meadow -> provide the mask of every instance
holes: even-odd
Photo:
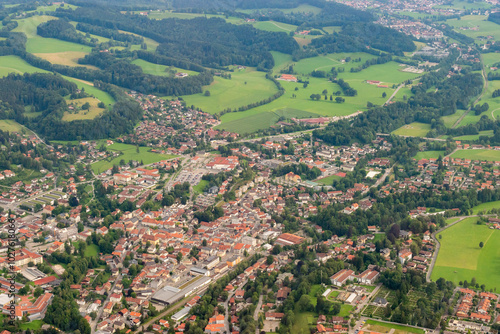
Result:
[[[495,209],[499,209],[500,207],[500,201],[492,201],[494,202],[489,202],[480,204],[472,208],[473,215],[474,214],[478,214],[482,212],[488,213],[490,210]]]
[[[90,65],[83,65],[78,63],[78,59],[82,58],[88,53],[80,51],[65,51],[67,52],[43,53],[34,53],[34,55],[38,57],[46,60],[53,64],[56,64],[68,66],[81,66],[86,67],[92,69],[98,69],[94,66]]]
[[[429,124],[422,123],[416,122],[415,122],[405,125],[398,129],[392,132],[392,134],[404,136],[419,137],[425,137],[427,134],[431,129],[431,125]]]
[[[170,159],[176,156],[165,154],[159,154],[150,152],[150,148],[146,147],[139,147],[139,153],[136,152],[136,146],[126,144],[116,143],[106,147],[110,150],[120,152],[122,153],[119,156],[109,160],[105,159],[94,163],[91,166],[94,173],[100,173],[105,171],[113,167],[113,165],[119,165],[120,161],[123,160],[127,162],[130,160],[141,161],[145,164],[149,164],[163,160]]]
[[[472,2],[470,2],[466,0],[454,0],[449,2],[449,4],[443,5],[437,5],[432,7],[439,8],[448,9],[453,8],[461,10],[466,9],[466,10],[473,9],[486,9],[491,7],[492,5],[484,1]]]
[[[455,28],[454,30],[467,36],[476,39],[476,41],[479,41],[478,37],[485,37],[489,35],[493,36],[495,40],[500,40],[500,31],[499,26],[495,23],[487,20],[487,15],[465,15],[460,18],[460,20],[454,19],[447,20],[446,23]],[[461,27],[470,29],[465,30],[460,29]],[[471,30],[470,28],[476,29],[478,30]]]
[[[114,104],[115,102],[114,98],[106,92],[103,91],[98,89],[99,88],[94,87],[92,83],[82,80],[73,78],[71,77],[63,76],[65,79],[76,84],[77,85],[79,89],[84,89],[87,93],[92,95],[98,99],[100,101],[104,102],[106,106]]]
[[[199,72],[191,71],[171,66],[167,66],[153,63],[140,59],[134,59],[131,63],[141,67],[144,73],[153,75],[162,76],[173,76],[169,71],[175,72],[181,72],[186,73],[190,75],[197,75]]]
[[[468,159],[472,160],[493,161],[500,161],[500,151],[495,150],[481,149],[470,149],[466,150],[458,150],[450,156],[453,158]]]
[[[445,155],[445,151],[425,151],[421,152],[418,152],[414,157],[417,161],[423,159],[432,159],[430,158],[436,159],[440,156],[444,157]]]
[[[459,119],[466,111],[467,110],[456,110],[456,111],[454,114],[446,116],[441,117],[442,121],[443,119],[444,125],[448,128],[452,128],[454,125]]]
[[[6,56],[0,56],[0,77],[6,76],[10,73],[16,73],[20,74],[27,73],[47,73],[47,71],[40,69],[29,64],[21,58],[17,56],[11,55]]]
[[[68,111],[65,112],[62,118],[63,121],[86,120],[93,119],[99,115],[107,109],[103,108],[99,108],[97,103],[101,102],[96,98],[89,97],[87,98],[77,99],[71,100],[67,100],[67,105],[71,105],[75,108],[71,113]],[[83,104],[88,103],[90,104],[90,108],[87,110],[82,110],[81,108]]]
[[[485,284],[487,289],[500,289],[500,248],[497,247],[500,243],[500,231],[491,229],[484,225],[477,225],[476,223],[478,218],[473,217],[465,219],[461,222],[454,225],[440,233],[442,239],[439,239],[441,246],[431,278],[435,281],[439,278],[442,277],[457,284],[461,281],[470,281],[474,276],[480,285]],[[478,246],[480,242],[484,243],[483,249]]]
[[[479,134],[475,135],[467,135],[455,137],[453,138],[454,140],[465,141],[469,141],[478,140],[480,136],[486,136],[490,137],[494,135],[493,130],[488,130],[484,131],[479,131]]]
[[[215,77],[213,82],[209,85],[203,87],[203,93],[186,96],[183,97],[187,104],[196,106],[209,113],[214,114],[219,112],[227,108],[233,109],[266,99],[279,91],[273,82],[265,78],[265,73],[257,71],[251,68],[247,68],[242,70],[235,70],[231,75],[231,79],[227,79],[220,77]],[[205,96],[204,93],[207,89],[210,93],[210,96]]]
[[[289,24],[279,22],[271,21],[259,21],[252,24],[255,28],[262,30],[276,32],[284,32],[288,33],[297,29],[297,26]]]
[[[29,135],[33,134],[31,130],[13,120],[7,119],[3,119],[5,120],[0,120],[0,130],[5,132],[6,131],[14,133],[24,133]]]

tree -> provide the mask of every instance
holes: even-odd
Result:
[[[386,92],[383,92],[382,95],[383,99],[384,98],[387,96]]]
[[[271,265],[274,261],[274,257],[271,255],[269,255],[266,260],[267,265]]]
[[[207,90],[204,92],[204,96],[205,96],[209,97],[211,94],[209,90]]]
[[[484,244],[482,241],[479,243],[479,247],[482,248],[483,248]]]
[[[68,202],[70,206],[75,207],[79,205],[79,201],[78,200],[75,196],[72,196],[70,197]]]
[[[341,103],[345,102],[345,99],[339,96],[338,95],[335,99],[336,103]]]
[[[181,252],[179,252],[176,257],[178,263],[180,263],[183,257],[183,256]]]
[[[86,110],[90,109],[90,104],[89,102],[85,102],[87,103],[83,104],[81,108],[83,109],[81,110]]]

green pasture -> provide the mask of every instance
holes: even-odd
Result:
[[[405,125],[398,129],[392,132],[393,134],[398,135],[404,136],[419,137],[425,137],[427,134],[431,129],[431,125],[429,124],[422,123],[416,122],[414,122],[409,124]]]
[[[495,150],[483,149],[470,149],[466,150],[458,150],[450,156],[453,158],[468,159],[472,160],[489,161],[500,161],[500,151]]]
[[[425,151],[421,152],[418,152],[414,157],[417,161],[423,159],[436,159],[440,156],[444,157],[445,155],[445,151]]]
[[[324,27],[323,30],[329,34],[333,34],[335,32],[339,32],[343,29],[342,28],[341,26],[326,26],[328,27]]]
[[[478,214],[482,212],[488,213],[490,210],[495,209],[499,209],[500,207],[500,201],[495,201],[491,202],[488,202],[480,204],[472,208],[473,215],[474,214]]]
[[[452,128],[453,126],[463,114],[464,112],[465,114],[466,110],[457,110],[455,113],[450,115],[441,117],[442,121],[443,119],[444,125],[448,128]]]
[[[453,0],[446,4],[433,6],[435,8],[449,9],[452,8],[461,10],[480,9],[486,9],[492,7],[492,5],[484,1],[480,1],[472,2],[465,0]]]
[[[29,64],[21,58],[17,56],[11,55],[6,56],[0,56],[0,77],[6,76],[10,73],[16,73],[20,74],[27,73],[33,73],[38,72],[43,73],[47,73],[47,71],[40,69]]]
[[[141,67],[144,73],[153,75],[164,76],[171,76],[171,74],[166,70],[170,69],[173,71],[186,73],[190,75],[195,75],[200,74],[197,72],[183,69],[171,66],[167,66],[153,63],[140,59],[135,59],[130,63],[137,65]]]
[[[453,138],[454,140],[465,141],[469,141],[478,140],[480,136],[488,136],[490,137],[494,135],[493,130],[488,130],[484,131],[479,131],[479,134],[475,135],[467,135],[455,137]]]
[[[280,72],[280,70],[287,69],[290,63],[291,65],[292,61],[292,56],[290,55],[275,51],[270,51],[273,56],[275,64],[273,70],[276,74]]]
[[[1,130],[5,132],[7,131],[13,133],[22,133],[26,134],[31,135],[33,134],[31,130],[13,120],[7,119],[3,119],[5,120],[0,120],[0,130]]]
[[[93,244],[89,245],[88,244],[85,250],[84,255],[86,257],[96,257],[99,253],[99,248],[97,245]]]
[[[358,62],[353,66],[349,66],[349,69],[346,68],[346,71],[342,73],[339,73],[339,77],[349,82],[354,81],[360,81],[373,80],[380,81],[384,84],[398,84],[402,82],[411,79],[415,79],[423,74],[418,74],[407,72],[402,71],[405,67],[398,63],[392,61],[384,64],[373,65],[359,72],[353,73],[349,72],[350,67],[357,67]]]
[[[456,19],[450,19],[445,22],[454,28],[454,30],[467,36],[473,38],[477,40],[479,36],[480,37],[493,36],[494,39],[498,41],[500,38],[500,32],[499,25],[493,22],[487,20],[487,15],[465,15],[460,18],[460,20]],[[464,28],[468,28],[468,30],[463,30]],[[474,29],[476,30],[471,30],[470,28]]]
[[[296,30],[297,26],[279,22],[273,21],[257,21],[252,25],[256,28],[262,30],[274,32],[284,32],[288,33]]]
[[[122,159],[126,162],[130,160],[141,161],[145,164],[149,164],[163,160],[168,159],[175,157],[176,156],[165,154],[159,154],[150,152],[150,148],[146,147],[139,147],[139,153],[136,152],[136,146],[126,144],[116,143],[106,147],[110,150],[117,151],[122,153],[121,155],[110,160],[105,159],[94,163],[91,166],[95,173],[100,173],[105,171],[113,167],[113,165],[118,165]]]
[[[106,92],[103,91],[95,87],[94,87],[92,83],[81,80],[66,76],[63,76],[65,79],[76,84],[77,85],[79,89],[84,89],[87,93],[92,95],[98,99],[99,100],[105,103],[105,105],[111,105],[115,103],[115,101],[113,97]]]
[[[278,10],[286,14],[295,13],[311,13],[316,15],[317,14],[321,12],[321,8],[306,4],[302,4],[297,7],[291,8],[286,8],[282,9],[272,8],[272,10]],[[238,12],[246,13],[247,14],[251,14],[257,10],[254,9],[237,9]],[[266,11],[271,10],[271,8],[261,8],[263,9],[259,9],[259,11],[265,12]]]
[[[456,283],[467,280],[469,283],[474,276],[480,285],[485,284],[487,289],[493,289],[500,288],[500,249],[498,246],[500,243],[500,231],[491,229],[484,225],[476,225],[477,219],[471,217],[460,222],[441,232],[442,237],[440,240],[441,246],[431,278],[435,281],[441,277]],[[484,243],[483,249],[478,246],[480,242]]]
[[[345,72],[341,75],[349,74],[353,74],[349,72],[351,67],[357,67],[361,65],[366,61],[375,58],[372,54],[360,52],[354,53],[339,53],[323,55],[310,58],[302,59],[294,64],[294,72],[303,75],[307,75],[315,70],[320,70],[328,72],[330,71],[332,67],[339,68],[344,68]],[[357,62],[352,61],[346,62],[341,62],[350,56],[352,60],[361,58],[361,61]],[[360,72],[361,73],[367,69]]]
[[[203,194],[206,188],[209,184],[209,181],[205,180],[200,180],[200,182],[195,186],[193,188],[194,191],[199,194]]]
[[[257,71],[250,68],[240,70],[235,70],[231,75],[231,79],[225,79],[221,77],[215,77],[213,82],[208,86],[203,86],[203,93],[186,96],[183,97],[187,104],[196,106],[207,112],[214,114],[219,112],[227,108],[233,109],[266,99],[279,91],[273,82],[265,78],[265,73]],[[210,96],[205,96],[204,93],[207,89],[210,93]]]

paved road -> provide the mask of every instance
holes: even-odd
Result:
[[[254,319],[257,323],[258,319],[258,315],[262,306],[263,300],[263,295],[260,295],[258,304],[255,310],[254,315]],[[257,325],[256,328],[256,334],[259,334],[259,329]]]
[[[232,297],[234,295],[235,291],[232,291],[232,292],[228,294],[228,297],[224,304],[225,310],[225,318],[224,322],[225,326],[225,332],[228,333],[229,333],[229,320],[228,322],[229,316],[229,301]]]
[[[119,279],[119,277],[116,277],[113,285],[105,301],[102,303],[95,320],[91,322],[91,333],[93,334],[95,331],[96,327],[103,312],[104,308],[109,301],[111,294],[115,287]]]
[[[389,104],[390,102],[393,98],[404,85],[405,84],[400,84],[397,88],[384,104],[385,105]]]

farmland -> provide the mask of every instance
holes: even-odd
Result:
[[[484,149],[471,149],[469,150],[459,150],[452,154],[451,157],[454,158],[469,159],[473,160],[494,161],[500,161],[500,151]]]
[[[497,246],[500,242],[500,231],[490,229],[484,225],[476,225],[477,218],[468,218],[463,221],[455,225],[440,233],[442,237],[440,240],[441,246],[434,269],[431,276],[433,280],[443,277],[457,284],[461,281],[470,281],[474,276],[480,284],[485,284],[487,289],[500,288],[500,264],[498,260],[500,257],[500,250]],[[485,243],[483,248],[478,247],[480,242]]]
[[[13,120],[3,119],[5,120],[0,120],[0,130],[3,131],[13,132],[17,133],[21,133],[32,134],[31,130],[28,129],[22,125]]]
[[[191,71],[171,66],[167,66],[153,63],[140,59],[134,59],[131,63],[141,67],[144,73],[153,75],[164,76],[173,76],[174,73],[181,72],[186,73],[190,75],[197,75],[198,72]]]
[[[278,90],[273,82],[265,78],[265,73],[256,71],[253,69],[248,68],[243,70],[237,70],[231,74],[231,79],[227,79],[220,77],[215,77],[213,82],[208,86],[203,86],[203,93],[207,90],[210,92],[210,96],[206,96],[202,93],[183,97],[187,104],[196,106],[207,112],[214,114],[228,108],[232,109],[247,105],[251,103],[263,100],[275,94]]]
[[[56,64],[70,66],[82,66],[93,69],[96,69],[96,67],[89,65],[84,65],[78,64],[78,59],[82,58],[88,53],[79,51],[65,51],[67,52],[44,53],[34,53],[34,55],[38,57],[46,60],[53,64]]]
[[[493,130],[487,130],[485,131],[479,131],[479,134],[475,135],[467,135],[455,137],[453,138],[454,140],[467,141],[478,140],[480,136],[486,136],[490,137],[493,136]]]
[[[0,56],[0,76],[2,77],[6,76],[10,73],[16,73],[20,74],[27,73],[35,73],[37,72],[42,73],[46,73],[47,71],[37,68],[32,66],[22,59],[20,57],[12,55],[6,56]]]
[[[493,209],[499,209],[500,207],[500,201],[492,201],[494,202],[489,202],[480,204],[472,208],[473,215],[474,214],[478,214],[482,212],[484,212],[486,213]]]
[[[447,24],[455,28],[455,32],[456,31],[472,38],[476,39],[477,42],[479,37],[485,37],[489,35],[493,36],[495,40],[500,39],[500,30],[495,22],[487,21],[487,15],[467,15],[460,18],[460,20],[454,19],[447,20]]]
[[[105,103],[105,105],[111,105],[115,103],[115,101],[112,96],[105,92],[94,87],[92,83],[86,81],[73,78],[65,76],[63,76],[65,79],[76,84],[77,85],[79,89],[84,89],[87,93],[92,95],[98,99],[99,100]]]
[[[136,146],[132,145],[116,143],[108,146],[108,150],[116,151],[121,153],[121,155],[112,159],[99,161],[92,164],[92,170],[96,173],[100,173],[104,171],[113,167],[113,165],[119,165],[120,161],[123,160],[127,162],[130,160],[141,161],[145,164],[150,164],[159,161],[175,157],[173,155],[161,154],[150,152],[150,148],[146,147],[139,147],[139,153],[136,152]]]
[[[431,129],[431,128],[430,124],[421,123],[417,122],[413,122],[413,123],[408,124],[392,132],[393,134],[398,135],[416,137],[425,137],[427,134]]]

